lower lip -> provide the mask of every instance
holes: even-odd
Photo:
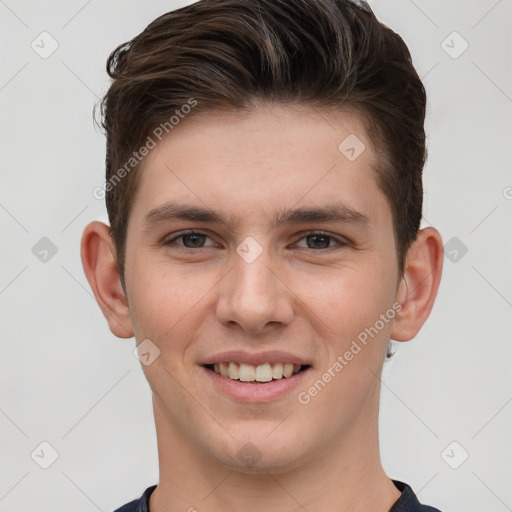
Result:
[[[312,368],[310,367],[288,378],[283,378],[263,383],[249,383],[231,379],[216,373],[202,366],[202,369],[212,381],[215,387],[224,393],[240,401],[251,403],[258,403],[271,401],[281,398],[299,385]]]

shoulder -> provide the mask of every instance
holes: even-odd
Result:
[[[389,512],[441,512],[436,508],[426,505],[421,504],[412,489],[408,484],[393,479],[393,482],[397,488],[401,491],[401,495],[397,501],[390,510]]]
[[[155,489],[157,485],[153,485],[145,490],[141,497],[134,500],[122,506],[113,512],[149,512],[149,499],[152,493]]]

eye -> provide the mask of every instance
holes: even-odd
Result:
[[[182,243],[178,243],[179,246],[191,249],[197,249],[207,247],[214,246],[215,244],[208,235],[202,233],[191,231],[181,232],[181,233],[166,241],[163,245],[172,245],[181,240]],[[207,244],[207,240],[210,240],[211,243]]]
[[[176,245],[181,248],[192,249],[199,249],[208,247],[212,247],[218,245],[209,236],[203,233],[189,230],[177,234],[170,239],[164,242],[164,246],[169,246]],[[294,247],[317,250],[324,249],[330,249],[337,246],[345,246],[349,244],[342,239],[333,236],[327,233],[319,232],[312,232],[304,235]]]
[[[346,242],[326,233],[318,232],[306,234],[296,245],[296,247],[312,249],[329,249],[335,246],[344,246],[348,245]]]

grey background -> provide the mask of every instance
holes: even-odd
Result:
[[[0,0],[0,138],[1,160],[0,217],[2,240],[0,275],[1,346],[0,355],[0,511],[109,511],[134,498],[158,479],[156,446],[149,388],[133,352],[134,340],[119,340],[111,334],[84,277],[79,256],[79,241],[84,226],[93,219],[107,220],[103,203],[92,196],[92,190],[103,182],[104,138],[92,125],[91,109],[108,86],[104,64],[114,46],[134,36],[159,14],[191,2],[116,0],[28,1]],[[447,511],[512,510],[512,389],[511,376],[512,344],[512,174],[510,164],[512,120],[512,0],[450,1],[390,0],[371,2],[378,16],[406,39],[429,96],[428,120],[429,158],[425,173],[425,225],[436,225],[448,245],[442,284],[434,311],[417,339],[399,345],[397,354],[384,370],[381,415],[381,453],[389,476],[410,483],[423,502]],[[40,45],[45,30],[60,46],[45,60],[31,46],[32,41]],[[40,442],[47,441],[59,455],[47,470],[39,466],[51,462],[52,449]],[[50,49],[51,39],[44,39],[44,49]],[[46,236],[58,251],[51,251]],[[466,40],[470,47],[460,55]]]

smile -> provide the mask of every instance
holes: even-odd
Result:
[[[309,365],[304,365],[289,363],[266,363],[258,365],[253,365],[244,363],[240,363],[232,362],[223,362],[207,365],[206,368],[213,371],[217,374],[230,379],[248,383],[255,382],[263,383],[290,377],[309,367]]]

